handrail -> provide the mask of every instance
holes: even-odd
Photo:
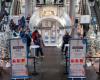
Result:
[[[98,7],[97,3],[95,1],[94,9],[96,13],[98,24],[100,27],[100,9]],[[99,26],[99,30],[100,32],[100,28]]]

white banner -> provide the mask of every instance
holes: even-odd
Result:
[[[11,54],[12,62],[11,60],[12,64],[12,77],[21,76],[28,76],[28,72],[26,67],[27,63],[27,53],[26,55],[27,51],[26,46],[26,41],[23,39],[24,40],[20,39],[12,39],[11,42]]]
[[[80,18],[80,24],[89,24],[91,20],[91,19],[90,15],[82,15]]]
[[[86,41],[84,40],[74,39],[76,40],[70,40],[70,67],[69,76],[85,76],[85,71],[84,67],[85,61],[86,47]]]

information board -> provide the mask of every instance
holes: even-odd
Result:
[[[26,39],[12,39],[10,40],[11,46],[11,56],[12,70],[12,77],[17,77],[20,76],[18,77],[22,76],[20,77],[24,76],[28,76],[28,71],[26,67],[27,63],[27,54],[26,43]]]
[[[69,74],[70,78],[71,76],[74,77],[74,76],[77,77],[84,77],[85,75],[85,68],[84,70],[85,61],[86,47],[86,40],[77,39],[73,39],[71,40],[70,41],[70,66],[69,70],[70,68]]]

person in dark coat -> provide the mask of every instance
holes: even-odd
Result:
[[[12,31],[16,29],[16,27],[15,29],[16,25],[13,20],[12,18],[9,25],[11,31]]]
[[[21,27],[24,29],[26,26],[25,27],[26,23],[25,18],[26,17],[22,16],[21,21]]]
[[[65,56],[68,55],[67,51],[68,53],[68,47],[66,47],[65,46],[65,44],[68,44],[70,40],[71,37],[67,31],[63,37],[63,43],[61,49],[62,53],[63,52],[65,52],[65,55],[64,53]],[[68,73],[68,69],[66,68],[66,73],[67,75]],[[66,67],[68,66],[68,63],[66,61]],[[66,59],[67,60],[68,60],[67,56]],[[65,51],[64,50],[64,46],[65,48]]]
[[[63,37],[63,41],[61,51],[64,52],[65,43],[66,44],[68,44],[71,37],[67,31]],[[66,46],[65,52],[65,54],[68,49]]]

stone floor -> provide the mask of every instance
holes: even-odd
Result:
[[[46,49],[45,47],[44,53],[45,51],[44,56],[46,56],[42,59],[38,59],[41,60],[38,62],[41,62],[37,64],[37,71],[39,74],[39,75],[35,77],[33,75],[33,80],[66,80],[66,77],[68,76],[64,75],[64,70],[65,72],[64,68],[65,69],[63,64],[63,60],[62,56],[60,52],[57,48],[53,47],[47,47]]]
[[[96,73],[95,69],[92,67],[87,67],[86,70],[86,75],[87,79],[85,80],[100,80],[100,76],[99,78],[100,75],[98,76]]]

